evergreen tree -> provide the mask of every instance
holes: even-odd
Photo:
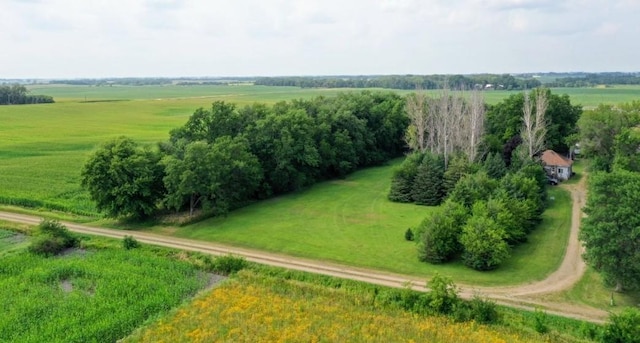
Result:
[[[388,195],[388,199],[395,202],[409,203],[413,202],[412,191],[414,180],[419,166],[422,160],[423,155],[419,153],[413,153],[405,159],[398,169],[395,170],[392,178],[390,191]]]
[[[442,157],[434,154],[426,153],[418,169],[414,182],[412,192],[412,197],[416,204],[423,205],[436,206],[440,204],[444,196],[443,182],[444,170],[444,161]]]
[[[450,162],[444,174],[444,179],[443,183],[444,191],[445,195],[447,195],[454,189],[457,182],[465,175],[470,174],[470,167],[467,158],[462,155],[456,155]]]
[[[503,177],[507,172],[507,168],[505,163],[500,153],[494,152],[496,153],[490,153],[487,157],[484,162],[483,167],[489,177],[493,179],[499,179]]]

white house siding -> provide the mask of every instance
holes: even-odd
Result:
[[[570,177],[572,173],[572,168],[570,167],[557,167],[557,178],[560,180],[568,180]]]

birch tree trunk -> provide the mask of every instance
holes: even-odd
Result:
[[[547,92],[543,89],[537,89],[535,92],[535,112],[534,114],[531,98],[531,94],[525,91],[524,95],[523,116],[523,124],[520,135],[527,154],[527,158],[531,158],[544,149],[544,143],[547,130],[546,127],[545,113],[548,106]]]

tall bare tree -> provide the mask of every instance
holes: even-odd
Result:
[[[468,143],[466,146],[466,154],[470,163],[472,163],[478,158],[479,148],[484,133],[485,113],[485,109],[484,96],[476,89],[474,89],[471,94],[469,101],[466,129],[468,133]]]
[[[523,124],[520,135],[522,139],[524,150],[527,154],[526,158],[530,158],[544,149],[545,138],[547,130],[546,125],[545,115],[548,105],[547,92],[543,89],[538,89],[534,91],[535,93],[535,112],[531,97],[532,99],[531,93],[525,91],[524,95],[523,116]]]
[[[429,121],[429,116],[428,99],[424,92],[419,91],[408,96],[406,100],[405,110],[410,120],[410,124],[405,135],[405,140],[409,148],[414,151],[426,152],[427,146],[427,141]]]
[[[423,93],[413,94],[407,97],[406,110],[411,122],[404,139],[412,150],[423,152],[427,151],[443,155],[447,167],[451,154],[459,152],[463,153],[470,162],[476,161],[478,150],[484,131],[485,110],[484,99],[480,92],[475,89],[469,98],[463,91],[451,92],[448,88],[444,88],[438,95],[428,96]]]

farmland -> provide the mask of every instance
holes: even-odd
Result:
[[[89,201],[87,193],[79,187],[79,176],[81,167],[93,149],[106,140],[122,135],[129,136],[140,142],[153,143],[167,139],[170,130],[183,124],[197,107],[208,107],[214,100],[224,100],[242,105],[257,102],[271,103],[298,98],[309,98],[320,95],[329,96],[349,90],[341,89],[303,89],[291,87],[271,87],[246,85],[230,86],[124,86],[104,87],[42,85],[30,87],[33,93],[53,95],[57,103],[15,106],[0,106],[0,199],[0,203],[34,207],[42,207],[92,216],[97,215],[93,204]],[[640,87],[623,86],[611,88],[566,88],[552,91],[571,94],[572,102],[592,107],[601,102],[615,103],[640,99]],[[486,92],[486,102],[495,103],[512,93],[504,91]]]
[[[471,272],[458,263],[435,266],[419,263],[415,258],[415,245],[403,240],[403,232],[410,227],[415,227],[431,212],[429,207],[389,203],[386,198],[392,167],[386,166],[359,172],[342,180],[330,181],[306,190],[253,205],[221,218],[216,218],[178,229],[169,227],[155,227],[150,230],[184,237],[209,240],[315,258],[418,275],[429,275],[437,271],[445,272],[459,281],[489,285],[521,282],[525,280],[541,279],[559,264],[567,238],[570,203],[568,195],[562,189],[554,189],[552,194],[556,200],[546,214],[541,229],[534,232],[529,242],[517,248],[509,261],[498,270],[491,273]],[[345,90],[303,89],[288,87],[240,86],[159,86],[125,87],[37,86],[32,92],[55,95],[57,103],[49,105],[0,106],[0,175],[0,199],[2,203],[54,209],[82,214],[94,217],[98,215],[86,192],[79,187],[80,168],[92,150],[107,139],[124,134],[142,142],[153,143],[167,138],[169,130],[183,124],[194,109],[220,99],[244,104],[258,101],[270,103],[286,99],[335,94]],[[507,92],[495,91],[491,96],[508,96]],[[618,88],[605,88],[602,97]],[[577,102],[586,97],[576,92]],[[584,92],[595,92],[601,89],[585,89]]]
[[[4,310],[0,320],[0,342],[88,342],[92,341],[109,342],[122,338],[149,318],[169,310],[204,287],[209,281],[209,276],[196,268],[193,264],[170,257],[171,252],[148,249],[123,250],[118,241],[84,237],[81,248],[69,251],[58,257],[46,258],[29,253],[22,243],[15,241],[9,245],[7,239],[17,235],[5,230],[0,230],[0,307]],[[3,249],[10,250],[8,254],[3,255]]]

